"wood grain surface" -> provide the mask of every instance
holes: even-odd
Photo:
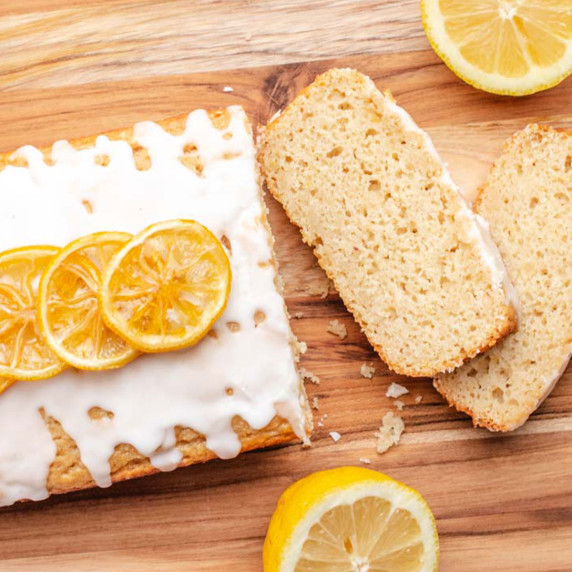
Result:
[[[100,489],[86,491],[0,510],[0,571],[260,571],[262,541],[277,498],[286,486],[312,471],[371,460],[371,466],[407,483],[422,492],[436,514],[442,545],[442,572],[480,572],[485,571],[570,572],[572,565],[572,368],[568,369],[550,397],[521,430],[504,436],[472,429],[469,419],[448,408],[426,379],[410,380],[393,375],[376,357],[359,330],[277,203],[268,198],[289,311],[303,315],[292,323],[296,334],[309,345],[302,365],[320,377],[320,385],[308,384],[308,393],[319,401],[312,449],[293,446],[247,454],[232,461],[219,461]],[[164,118],[194,109],[239,103],[245,106],[253,122],[263,122],[318,73],[332,66],[353,66],[372,76],[380,88],[390,88],[397,99],[429,133],[458,183],[471,192],[478,187],[506,137],[532,120],[572,128],[572,79],[551,91],[516,100],[483,94],[459,82],[429,49],[420,24],[417,1],[299,0],[157,1],[96,0],[85,4],[74,0],[30,0],[18,3],[0,1],[0,152],[28,143],[39,145],[127,125],[139,120]],[[411,393],[403,398],[406,429],[400,445],[382,456],[376,455],[374,432],[393,402],[383,395],[392,380],[406,385]],[[347,325],[348,338],[341,340],[325,331],[333,318]],[[373,363],[377,372],[370,381],[358,373],[363,362]],[[328,432],[337,430],[343,437],[335,444]]]

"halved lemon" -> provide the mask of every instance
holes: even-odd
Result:
[[[354,467],[343,467],[312,474],[291,485],[282,495],[270,522],[263,550],[264,572],[425,572],[437,570],[439,546],[435,520],[427,504],[418,492],[376,471]]]
[[[64,369],[65,365],[45,342],[37,322],[37,295],[41,274],[59,252],[59,248],[51,246],[31,246],[7,251],[0,254],[0,376],[11,379],[32,381],[52,377]]]
[[[218,239],[204,226],[192,220],[173,220],[152,225],[136,236],[113,257],[104,274],[101,292],[101,302],[105,320],[110,327],[135,347],[146,352],[157,352],[173,350],[193,345],[203,337],[222,313],[227,303],[230,290],[231,270],[228,258]]]
[[[428,38],[434,50],[454,73],[469,84],[489,92],[506,95],[526,95],[552,87],[572,73],[572,0],[481,0],[477,2],[453,0],[421,0],[422,20]]]
[[[99,295],[102,273],[115,253],[119,251],[133,236],[129,234],[118,232],[100,232],[83,237],[69,244],[55,257],[42,276],[38,297],[39,323],[46,342],[61,359],[79,369],[92,370],[100,370],[121,367],[136,357],[139,353],[105,324],[100,310]]]

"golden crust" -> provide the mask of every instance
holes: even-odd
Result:
[[[56,456],[50,467],[47,482],[47,489],[50,494],[59,494],[97,486],[81,459],[80,452],[75,442],[64,430],[58,420],[42,413],[56,447]],[[287,443],[299,440],[289,423],[278,416],[274,417],[269,424],[259,430],[252,429],[247,422],[237,416],[233,420],[232,425],[241,442],[241,452]],[[109,460],[112,483],[149,475],[159,472],[146,457],[142,455],[129,443],[118,444]],[[205,436],[187,427],[175,427],[176,445],[183,455],[178,467],[182,467],[205,462],[218,457],[213,452],[206,448]],[[141,170],[149,169],[150,160],[146,150],[134,141],[132,127],[102,133],[111,140],[123,140],[132,147],[136,167]],[[172,135],[181,134],[185,129],[187,114],[155,122]],[[225,109],[207,111],[212,123],[217,129],[226,129],[230,120],[230,113]],[[190,169],[201,171],[202,167],[195,149],[189,149],[179,160]],[[27,166],[25,161],[15,153],[0,154],[0,171],[8,165],[23,167]],[[99,134],[68,141],[77,150],[93,147]],[[306,419],[306,431],[311,431],[312,425],[310,411],[301,381],[300,383]],[[47,163],[51,163],[51,147],[40,148]],[[95,408],[88,413],[94,417],[113,414]],[[298,359],[297,341],[291,333],[291,344],[295,359]],[[269,239],[273,244],[272,235],[265,214],[262,221],[268,231]],[[273,253],[273,262],[276,267],[276,261]],[[251,129],[247,122],[247,130]]]

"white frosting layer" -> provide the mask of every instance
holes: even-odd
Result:
[[[136,170],[130,144],[98,137],[94,148],[78,151],[63,140],[52,146],[53,167],[46,165],[40,151],[27,145],[16,152],[28,161],[29,168],[7,166],[0,174],[0,251],[31,244],[52,244],[62,246],[83,235],[102,230],[136,232],[157,221],[178,218],[195,219],[208,227],[218,237],[227,236],[231,244],[232,287],[227,309],[215,326],[217,338],[206,337],[194,348],[175,352],[142,356],[124,368],[103,372],[65,371],[54,379],[33,383],[18,382],[0,396],[0,506],[25,498],[37,500],[47,497],[46,478],[56,450],[38,409],[57,419],[79,447],[82,460],[99,486],[111,485],[108,460],[118,443],[131,443],[160,470],[174,469],[182,458],[175,444],[174,426],[187,426],[205,435],[207,447],[221,458],[235,457],[240,451],[240,443],[230,424],[237,414],[257,430],[263,428],[277,413],[286,418],[300,438],[305,438],[299,381],[289,341],[289,327],[281,295],[277,292],[269,236],[261,221],[262,210],[256,178],[254,149],[243,109],[232,106],[230,126],[223,132],[214,128],[204,110],[190,113],[183,135],[169,135],[159,125],[146,121],[135,126],[134,139],[149,151],[152,165],[148,171]],[[204,170],[200,177],[179,162],[185,145],[196,145]],[[94,405],[114,413],[113,418],[93,421],[87,413]],[[96,165],[95,156],[107,155],[110,159],[107,167]],[[263,311],[267,320],[255,327],[254,312]],[[239,322],[241,331],[231,333],[226,322]],[[81,201],[91,203],[91,213]]]
[[[419,127],[405,110],[386,97],[386,103],[391,110],[401,118],[405,126],[410,130],[420,133],[424,138],[428,150],[433,155],[443,164],[442,175],[442,180],[444,184],[454,189],[458,194],[460,201],[460,209],[457,216],[465,218],[470,229],[468,235],[478,247],[483,261],[489,267],[494,287],[503,289],[507,303],[511,304],[518,315],[519,309],[519,301],[515,289],[510,280],[498,248],[490,235],[488,223],[481,217],[475,214],[469,206],[469,202],[458,185],[454,182],[428,134]]]

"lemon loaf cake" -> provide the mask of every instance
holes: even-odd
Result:
[[[30,146],[0,156],[0,251],[35,244],[63,245],[90,232],[114,230],[135,233],[157,221],[191,217],[208,227],[226,248],[234,276],[227,308],[208,335],[193,347],[175,352],[143,355],[123,368],[98,372],[69,369],[48,380],[12,383],[0,396],[0,506],[20,500],[41,500],[49,495],[118,481],[215,458],[231,458],[243,451],[307,438],[311,422],[305,396],[296,368],[297,344],[291,332],[278,283],[271,235],[258,182],[252,132],[242,107],[233,107],[211,112],[195,111],[189,115],[69,142],[61,141],[42,151]]]
[[[281,202],[292,222],[299,226],[305,242],[312,246],[319,261],[381,358],[396,372],[411,376],[428,376],[457,367],[466,360],[494,344],[516,327],[516,315],[504,267],[494,244],[486,238],[486,229],[475,217],[451,179],[430,140],[403,109],[397,106],[390,95],[381,94],[369,78],[351,69],[333,69],[320,76],[266,126],[259,140],[259,163],[269,191]]]
[[[435,380],[435,386],[452,405],[472,416],[475,424],[494,430],[509,431],[521,426],[549,393],[565,369],[572,353],[572,134],[532,124],[514,136],[507,144],[504,153],[494,166],[476,201],[475,210],[489,221],[492,236],[498,245],[521,303],[518,331],[503,340],[492,349],[468,362],[451,374],[440,376]]]

